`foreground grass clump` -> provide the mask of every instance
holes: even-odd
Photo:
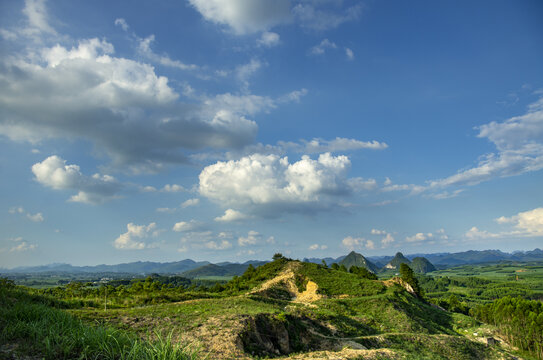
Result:
[[[49,306],[50,299],[31,296],[23,290],[6,281],[0,281],[0,346],[5,349],[27,355],[37,355],[46,359],[135,359],[198,359],[198,352],[174,345],[170,336],[163,337],[156,333],[157,340],[153,342],[146,342],[125,332],[102,326],[89,326],[64,311]]]

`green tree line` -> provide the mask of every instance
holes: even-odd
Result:
[[[491,303],[484,305],[472,310],[473,315],[479,320],[496,326],[509,343],[523,350],[535,355],[539,359],[543,359],[543,302],[535,300],[526,300],[520,297],[514,297],[507,296]]]

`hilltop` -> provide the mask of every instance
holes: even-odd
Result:
[[[405,263],[409,265],[411,264],[411,261],[405,257],[404,256],[401,252],[397,252],[394,258],[387,263],[385,267],[387,269],[398,269],[402,263]]]
[[[423,257],[415,257],[412,261],[410,265],[414,272],[424,274],[429,272],[436,271],[436,267],[427,259]]]
[[[343,265],[349,270],[353,266],[363,267],[374,273],[378,272],[379,268],[374,264],[362,255],[353,251],[352,251],[338,263],[339,265]]]

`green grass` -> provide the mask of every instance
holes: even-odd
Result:
[[[348,295],[355,296],[370,296],[379,294],[384,292],[386,288],[380,281],[370,280],[343,271],[323,268],[321,265],[310,263],[301,263],[301,267],[298,272],[307,279],[315,282],[318,286],[318,292],[323,295],[332,296]]]
[[[12,352],[33,356],[39,356],[45,359],[121,359],[125,360],[148,359],[199,359],[198,349],[191,350],[185,346],[175,345],[172,341],[171,335],[163,336],[157,333],[153,342],[145,341],[128,333],[105,326],[90,326],[64,311],[50,306],[50,300],[30,295],[22,290],[0,286],[0,344],[5,348],[10,348]]]

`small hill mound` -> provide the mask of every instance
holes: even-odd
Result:
[[[354,252],[356,251],[351,251],[344,259],[340,261],[339,265],[344,265],[348,270],[353,266],[363,267],[374,273],[378,272],[378,267],[366,258],[361,254]]]
[[[397,252],[395,256],[385,267],[387,269],[399,269],[400,265],[403,263],[410,265],[411,263],[401,252]]]
[[[414,272],[419,273],[425,274],[425,273],[433,271],[437,271],[434,265],[427,259],[423,257],[415,257],[412,261],[410,265],[410,266]]]

